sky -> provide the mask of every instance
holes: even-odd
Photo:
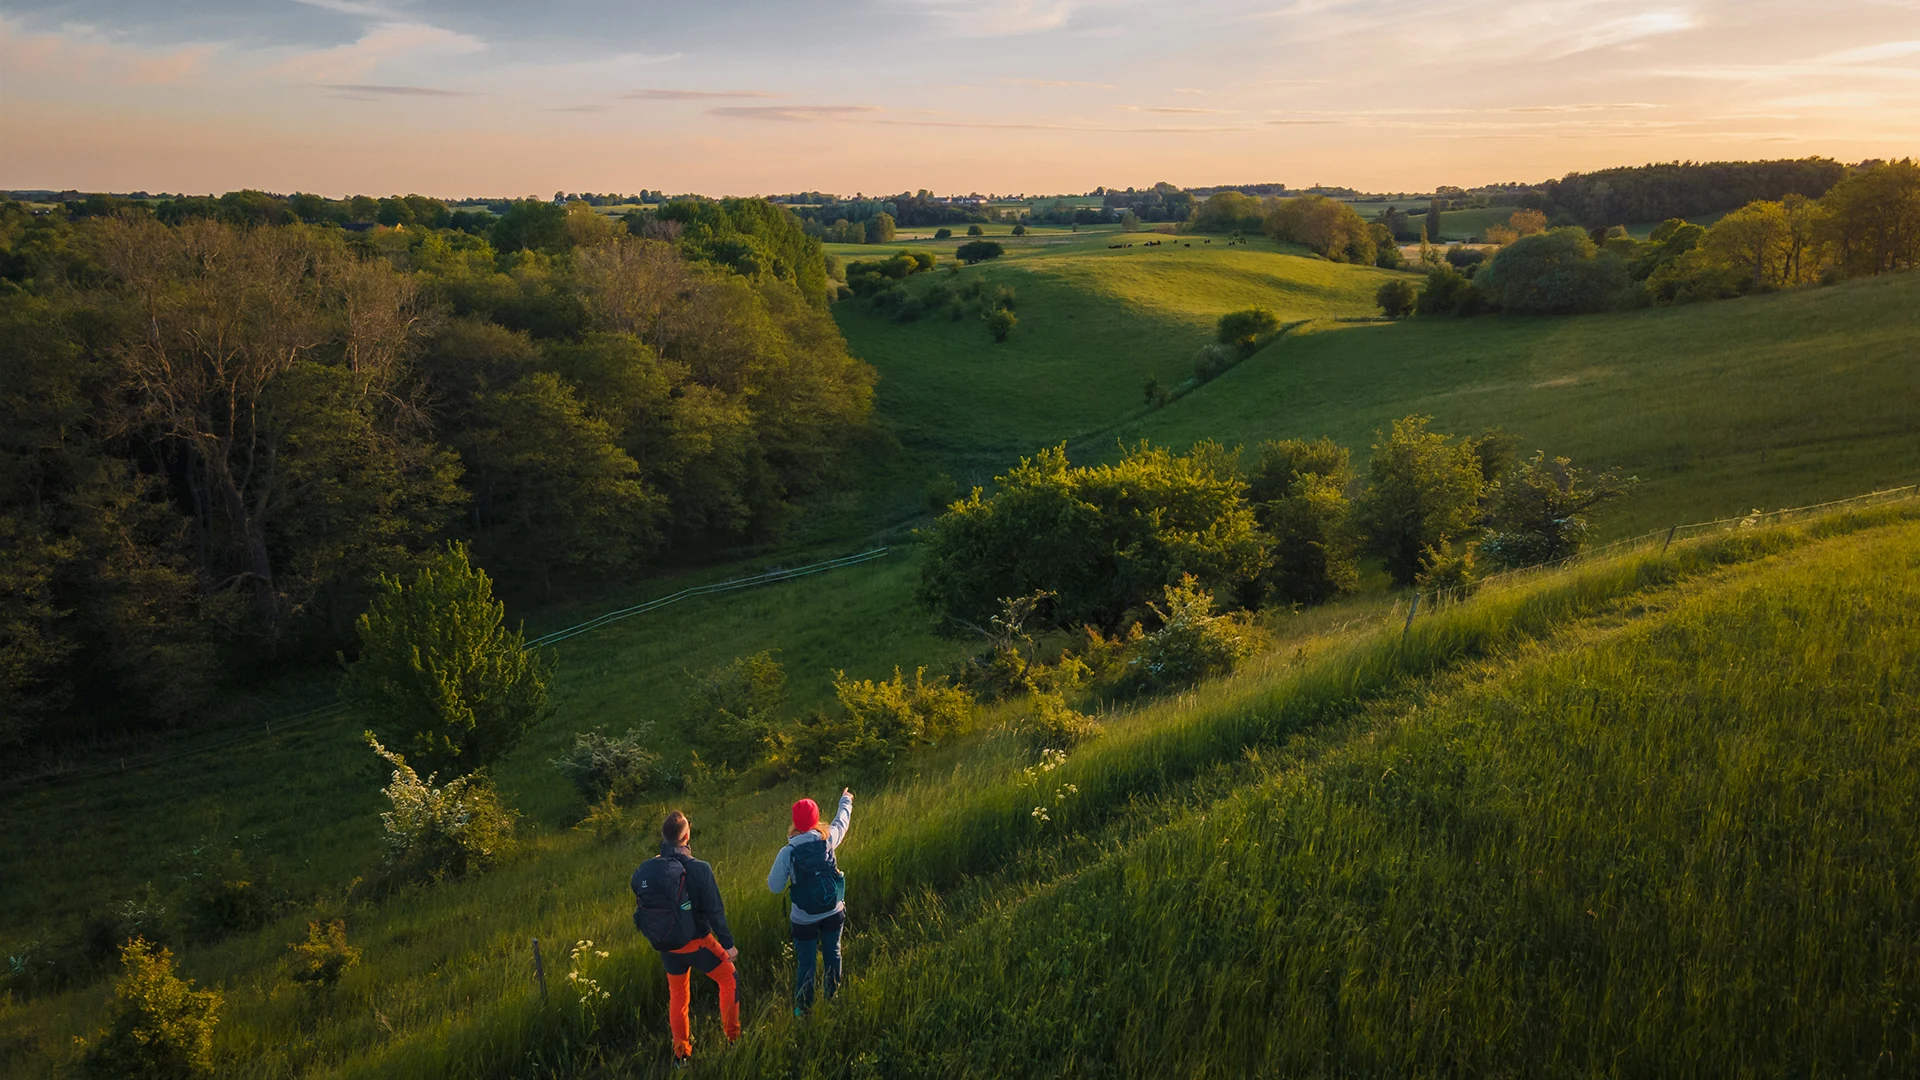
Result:
[[[234,189],[468,197],[663,189],[670,193],[1057,193],[1153,184],[1337,184],[1386,193],[1557,177],[1573,171],[1653,161],[1827,156],[1849,161],[1920,154],[1920,0],[1290,0],[682,0],[0,0],[0,188],[216,193]]]

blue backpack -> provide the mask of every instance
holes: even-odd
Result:
[[[821,915],[833,912],[845,898],[845,876],[837,867],[833,854],[824,840],[796,845],[790,848],[792,882],[790,888],[790,898],[793,905],[808,914]]]
[[[633,918],[636,927],[656,949],[665,952],[683,947],[693,940],[695,927],[692,900],[687,896],[685,866],[678,860],[663,855],[644,862],[633,874],[630,885],[637,900]]]

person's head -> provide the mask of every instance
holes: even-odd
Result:
[[[662,838],[664,842],[675,846],[688,844],[690,837],[690,824],[688,819],[681,811],[675,810],[668,813],[662,825]]]
[[[818,805],[811,798],[802,798],[792,805],[792,834],[797,835],[817,828],[820,818]]]

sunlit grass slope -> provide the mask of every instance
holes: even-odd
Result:
[[[1763,529],[1631,555],[1508,585],[1400,628],[1376,600],[1276,627],[1278,648],[1239,676],[1108,719],[1108,731],[1050,774],[1026,775],[1032,749],[993,725],[920,759],[884,786],[840,776],[685,798],[701,854],[716,863],[743,952],[751,1042],[721,1062],[753,1074],[792,1054],[782,995],[783,908],[758,882],[783,835],[785,804],[802,792],[823,798],[850,779],[863,791],[845,860],[856,921],[849,947],[857,988],[800,1047],[807,1072],[837,1073],[864,1053],[907,1073],[1002,1063],[1018,1052],[1057,1066],[1082,1037],[1055,1025],[1056,1044],[1040,1045],[1029,1004],[1055,1017],[1105,1015],[1108,1053],[1121,1054],[1164,1001],[1124,1019],[1122,990],[1090,973],[1110,953],[1118,972],[1169,939],[1161,930],[1130,941],[1132,920],[1101,930],[1100,886],[1145,851],[1180,851],[1187,841],[1156,838],[1163,828],[1198,829],[1322,756],[1368,753],[1370,733],[1401,726],[1407,695],[1427,695],[1426,711],[1500,680],[1508,666],[1579,649],[1620,621],[1614,643],[1731,573],[1738,589],[1777,580],[1739,577],[1750,564],[1771,576],[1821,535],[1903,518],[1900,509],[1840,525]],[[540,827],[505,865],[480,877],[379,898],[335,893],[260,931],[184,952],[183,971],[228,994],[217,1046],[226,1076],[626,1075],[664,1065],[658,961],[631,932],[624,876],[648,850],[658,804],[633,807],[624,837]],[[1837,710],[1850,710],[1861,693],[1906,693],[1902,667],[1873,684],[1865,667],[1881,644],[1914,651],[1876,628],[1883,614],[1912,607],[1912,530],[1894,546],[1862,547],[1856,563],[1898,568],[1904,580],[1846,629],[1845,643],[1864,652],[1855,666],[1798,668],[1808,693],[1829,675],[1865,687],[1827,690]],[[99,1023],[103,986],[13,1005],[0,1023],[11,1075],[41,1075],[72,1051],[68,1038]],[[329,995],[300,994],[281,980],[285,949],[312,917],[342,917],[368,958]],[[561,979],[564,944],[585,937],[613,947],[591,970],[615,996],[589,1011],[562,991],[541,1006],[528,969],[530,938],[547,941],[551,978]],[[332,871],[345,877],[349,848],[371,855],[375,776],[363,764],[339,788],[361,837],[339,840]],[[1222,891],[1207,884],[1258,868],[1181,871],[1220,922],[1244,924],[1230,903],[1264,904],[1257,877]],[[504,772],[515,798],[530,807],[567,800],[536,746],[520,753]],[[985,998],[934,1002],[996,965],[1009,981],[990,993],[1021,1023],[1001,1023]],[[980,1034],[951,1044],[926,1042],[942,1023],[912,1007],[990,1019]],[[1180,960],[1156,986],[1226,986],[1207,974],[1242,970],[1209,955],[1190,971]],[[747,620],[734,618],[703,632],[678,622],[691,645],[732,633],[720,656],[754,646]],[[1030,957],[1020,912],[1053,920],[1067,934]],[[1706,678],[1673,700],[1712,703],[1717,684]],[[1549,869],[1543,888],[1567,877],[1523,845],[1529,868]],[[1497,905],[1482,913],[1492,927],[1519,916]],[[308,829],[321,834],[331,808],[314,805]],[[988,941],[1016,950],[1002,958],[970,952]],[[1171,1014],[1182,1021],[1212,997],[1202,994]],[[1087,905],[1080,915],[1057,907],[1056,895]],[[717,1032],[702,1026],[703,1054],[714,1050]],[[906,639],[870,643],[898,655]],[[1857,791],[1867,780],[1834,773]],[[1180,907],[1176,929],[1195,921]]]
[[[1210,341],[1219,315],[1257,305],[1272,308],[1287,322],[1374,315],[1373,294],[1390,272],[1335,264],[1279,248],[1266,240],[1228,247],[1223,238],[1159,236],[1102,231],[1009,238],[1007,256],[949,277],[943,270],[909,279],[908,289],[917,294],[943,284],[959,287],[983,278],[990,296],[1002,286],[1015,291],[1019,324],[1005,343],[995,344],[978,319],[937,316],[902,324],[858,301],[837,304],[834,313],[854,353],[880,371],[875,412],[893,428],[907,448],[964,481],[983,482],[1023,453],[1102,430],[1142,407],[1144,382],[1151,376],[1171,387],[1191,377],[1193,354]],[[942,245],[894,245],[945,252]]]
[[[1903,274],[1809,290],[1664,309],[1564,318],[1489,317],[1304,328],[1181,400],[1121,429],[1121,436],[1183,445],[1202,439],[1251,444],[1267,438],[1332,436],[1364,459],[1375,432],[1410,413],[1432,414],[1437,430],[1463,432],[1498,426],[1521,437],[1523,446],[1637,474],[1644,483],[1634,497],[1610,515],[1605,528],[1614,535],[1767,507],[1800,505],[1920,480],[1920,275]]]
[[[1909,523],[1765,559],[1466,666],[1266,757],[1247,786],[1119,845],[1041,888],[1020,891],[854,980],[835,1005],[803,1026],[778,1017],[723,1062],[727,1074],[816,1076],[1787,1075],[1909,1076],[1920,1062],[1920,665],[1920,528]]]

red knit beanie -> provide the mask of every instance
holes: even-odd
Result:
[[[819,807],[811,798],[803,798],[792,805],[792,823],[794,832],[803,832],[816,828],[820,819]]]

